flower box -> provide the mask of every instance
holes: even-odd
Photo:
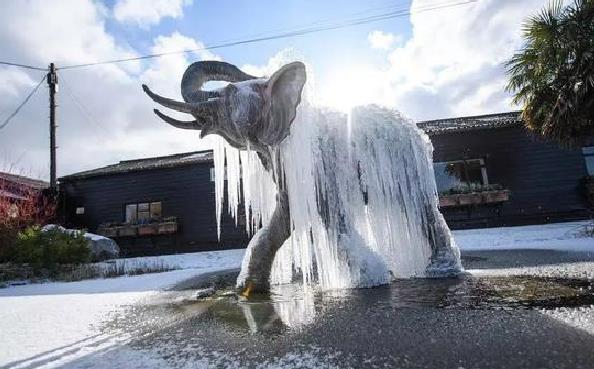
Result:
[[[163,222],[158,224],[158,234],[167,234],[176,233],[178,228],[178,224],[174,221],[169,221],[171,222]]]
[[[483,197],[482,193],[469,193],[467,194],[461,194],[457,195],[458,197],[458,201],[459,205],[463,206],[472,205],[478,205],[482,203],[483,201]]]
[[[117,227],[118,238],[119,237],[133,237],[137,235],[137,226],[127,225],[125,226],[121,226]]]
[[[139,225],[138,228],[138,235],[141,236],[153,235],[157,234],[157,226],[153,224],[149,224],[147,225]]]
[[[117,227],[99,227],[97,233],[100,235],[110,238],[117,237],[118,233]]]
[[[509,200],[509,191],[502,190],[500,191],[491,191],[487,192],[484,194],[485,198],[485,203],[498,203],[505,202]]]
[[[488,191],[457,194],[448,194],[440,195],[439,200],[439,206],[443,208],[447,207],[470,206],[474,206],[488,204],[493,204],[505,202],[509,200],[509,191],[505,190],[496,190],[494,191]]]

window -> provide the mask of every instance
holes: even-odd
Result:
[[[144,203],[132,204],[127,204],[125,208],[125,223],[144,223],[149,221],[153,219],[158,219],[162,217],[162,207],[161,202],[148,202]]]
[[[469,160],[464,160],[445,162],[437,162],[433,164],[438,193],[445,192],[453,188],[461,186],[480,185],[487,185],[488,181],[487,174],[483,159],[467,159]]]
[[[592,176],[594,175],[594,146],[590,146],[588,147],[584,147],[583,146],[582,151],[586,165],[587,173]]]

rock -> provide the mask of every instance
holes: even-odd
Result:
[[[89,246],[91,250],[91,256],[93,260],[105,260],[119,257],[120,249],[116,242],[112,239],[102,236],[90,233],[84,233],[84,237],[89,241]],[[61,231],[70,234],[79,234],[82,230],[68,229],[58,225],[50,224],[42,227],[42,231],[47,231],[56,228]]]
[[[113,239],[98,235],[90,233],[85,233],[84,237],[88,239],[91,250],[92,255],[94,259],[98,260],[102,260],[111,259],[119,257],[120,249],[116,242]]]
[[[207,297],[214,295],[214,294],[216,291],[214,288],[210,287],[211,288],[207,288],[201,289],[196,291],[196,299],[199,299]]]

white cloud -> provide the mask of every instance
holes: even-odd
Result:
[[[184,69],[190,62],[204,58],[218,58],[209,51],[187,55],[173,55],[144,62],[122,63],[59,71],[58,111],[58,176],[127,159],[196,150],[210,146],[209,140],[199,141],[198,133],[175,129],[167,125],[152,113],[153,103],[140,89],[141,82],[149,83],[154,90],[174,98],[179,97],[179,85]],[[52,60],[59,66],[122,58],[137,55],[133,49],[116,41],[105,29],[105,20],[108,15],[99,3],[89,0],[63,0],[45,8],[43,0],[25,2],[6,2],[0,15],[0,47],[3,51],[3,58],[37,66],[45,66]],[[0,161],[18,162],[18,166],[37,176],[48,177],[48,121],[47,88],[45,84],[7,127],[0,132]],[[0,66],[0,118],[7,117],[45,73]],[[152,52],[157,52],[202,47],[201,43],[177,33],[153,39]],[[28,32],[15,32],[24,29]]]
[[[396,42],[401,42],[401,36],[396,36],[392,33],[385,33],[379,30],[371,31],[368,36],[368,40],[372,48],[386,50],[390,48]]]
[[[483,0],[477,3],[411,15],[413,33],[411,39],[391,52],[389,57],[390,67],[386,74],[392,89],[392,94],[383,97],[386,103],[394,104],[408,115],[418,119],[426,119],[506,111],[515,108],[509,104],[509,97],[504,91],[506,80],[503,63],[521,46],[521,25],[526,17],[540,10],[546,0]],[[425,7],[435,2],[435,0],[414,0],[410,8]]]
[[[163,17],[179,18],[183,16],[183,7],[191,4],[193,0],[153,0],[149,1],[143,0],[118,0],[113,9],[115,18],[120,22],[133,23],[143,28],[148,28],[149,26],[158,24]]]

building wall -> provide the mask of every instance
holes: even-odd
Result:
[[[177,235],[150,236],[130,238],[118,238],[118,243],[124,250],[127,256],[210,250],[244,247],[247,243],[247,237],[241,227],[236,227],[234,220],[227,216],[223,218],[221,241],[219,245],[216,230],[214,184],[210,179],[210,169],[213,163],[199,163],[172,168],[156,169],[128,173],[99,176],[76,180],[67,180],[62,185],[65,194],[63,208],[67,225],[86,228],[93,233],[100,224],[107,222],[124,222],[126,204],[161,201],[163,217],[174,216],[178,217],[179,231]],[[85,207],[84,215],[75,215],[76,207]]]
[[[580,150],[562,149],[552,143],[548,143],[532,135],[519,126],[505,128],[480,130],[436,135],[432,136],[435,162],[479,158],[484,158],[489,184],[499,184],[511,191],[510,201],[502,204],[469,208],[445,208],[441,210],[452,228],[461,228],[481,226],[498,226],[542,223],[586,218],[588,214],[587,202],[581,191],[581,180],[586,174],[585,162]]]

